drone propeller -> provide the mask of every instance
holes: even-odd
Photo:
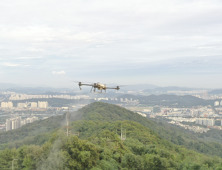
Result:
[[[71,81],[73,82],[80,83],[78,82],[85,83],[94,83],[92,82],[87,82],[75,81]]]
[[[116,89],[116,88],[128,86],[129,85],[121,85],[119,86],[120,85],[112,87],[108,87],[106,88],[111,88]]]

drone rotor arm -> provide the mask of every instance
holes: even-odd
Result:
[[[81,86],[95,86],[92,84],[81,84]]]

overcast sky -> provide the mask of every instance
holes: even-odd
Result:
[[[162,86],[176,86],[222,88],[222,0],[216,0],[114,0],[110,1],[98,0],[38,0],[34,1],[26,0],[8,0],[6,1],[1,1],[0,8],[0,82],[9,83],[38,86],[42,86],[65,87],[75,85],[72,81],[88,81],[106,83],[132,84],[147,83]]]

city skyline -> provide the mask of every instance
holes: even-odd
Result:
[[[70,81],[88,81],[106,83],[135,84],[147,83],[162,86],[174,86],[208,88],[220,88],[222,81],[220,78],[222,74],[221,66],[222,62],[221,51],[222,53],[222,34],[220,30],[222,29],[222,2],[218,0],[209,1],[205,0],[189,1],[183,0],[179,2],[175,0],[163,1],[165,0],[150,1],[140,0],[136,2],[129,0],[105,2],[100,0],[84,1],[74,0],[76,1],[46,1],[40,0],[35,2],[31,2],[27,0],[19,1],[12,0],[2,2],[1,6],[0,15],[1,22],[0,27],[0,72],[1,82],[29,86],[66,87],[71,87],[77,85]]]

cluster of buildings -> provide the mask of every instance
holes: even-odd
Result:
[[[195,122],[196,124],[210,126],[214,126],[215,124],[215,120],[213,119],[199,118],[197,118]]]
[[[196,120],[196,118],[190,118],[176,117],[169,117],[167,118],[176,122],[195,122]]]
[[[205,132],[205,133],[210,130],[209,128],[205,128],[197,126],[195,126],[185,125],[179,122],[175,121],[172,121],[168,122],[168,123],[176,125],[181,127],[185,129],[189,129],[188,130],[193,132],[196,133],[201,133]]]
[[[161,107],[163,108],[155,107],[153,110],[154,113],[158,116],[176,116],[180,117],[184,116],[199,117],[210,117],[215,115],[215,111],[213,110],[211,106],[198,106],[200,107],[192,108],[167,108]]]
[[[6,131],[7,131],[19,128],[21,127],[21,117],[14,117],[16,118],[6,119]]]
[[[23,120],[22,121],[20,116],[18,117],[17,117],[6,119],[6,124],[5,128],[6,126],[6,131],[7,131],[20,128],[22,126],[28,123],[31,123],[39,119],[37,118],[39,117],[33,117],[27,118]]]
[[[220,101],[215,101],[214,104],[214,106],[222,106],[222,101],[218,102]]]
[[[128,99],[129,98],[125,98],[125,100],[122,98],[120,98],[120,102],[132,102],[133,101],[132,98]]]
[[[221,114],[222,116],[222,107],[216,107],[215,110],[219,113],[217,114]]]
[[[209,95],[207,90],[195,90],[185,91],[179,90],[177,91],[167,91],[167,94],[181,95],[181,96],[185,95],[189,95],[203,99],[209,100],[222,99],[222,95],[221,94],[217,95]]]
[[[208,92],[205,90],[193,90],[185,91],[179,90],[176,90],[172,91],[168,91],[166,92],[170,94],[183,95],[190,95],[194,96],[195,95],[199,95],[203,97],[208,97]]]
[[[11,102],[1,102],[1,108],[12,108],[13,107],[13,103]]]
[[[194,132],[195,133],[201,133],[206,132],[211,129],[215,129],[222,130],[222,118],[221,121],[221,126],[215,126],[215,119],[211,118],[191,118],[175,117],[166,117],[172,121],[168,122],[168,123],[176,125],[184,128]],[[198,125],[203,125],[207,126],[207,128],[196,126],[195,125],[191,126],[186,124],[182,124],[181,122],[185,122],[194,123]]]
[[[12,94],[9,99],[10,100],[22,100],[31,99],[46,98],[54,98],[69,99],[89,99],[91,98],[87,95],[78,95],[74,96],[68,95],[36,95],[20,94]]]
[[[123,102],[138,102],[138,100],[134,100],[131,98],[127,99],[129,98],[119,98],[121,99],[115,98],[91,98],[90,96],[86,95],[78,95],[74,96],[68,95],[36,95],[20,94],[12,93],[9,99],[10,100],[24,100],[31,99],[46,98],[44,99],[53,98],[70,99],[93,99],[97,101],[104,100],[118,101]]]
[[[170,120],[168,123],[176,125],[194,132],[195,133],[203,133],[208,131],[211,129],[215,129],[222,130],[222,107],[218,107],[214,109],[213,107],[209,105],[210,106],[199,106],[191,108],[173,108],[156,106],[152,107],[129,107],[128,109],[135,112],[143,114],[151,118],[155,118],[156,116],[160,116],[164,118],[165,119],[166,118]],[[203,125],[208,127],[202,127],[198,125]],[[218,120],[219,122],[220,120],[220,126],[219,124]],[[186,123],[181,123],[183,122],[188,122]]]
[[[28,108],[26,107],[35,108],[41,108],[45,109],[48,108],[48,102],[46,101],[38,101],[38,103],[36,102],[31,102],[21,103],[17,103],[17,108]],[[11,102],[1,102],[1,108],[13,108],[13,103]]]
[[[116,98],[92,98],[96,101],[104,100],[109,101],[118,101],[122,103],[139,103],[139,100],[134,100],[131,98],[118,98],[120,99]]]

